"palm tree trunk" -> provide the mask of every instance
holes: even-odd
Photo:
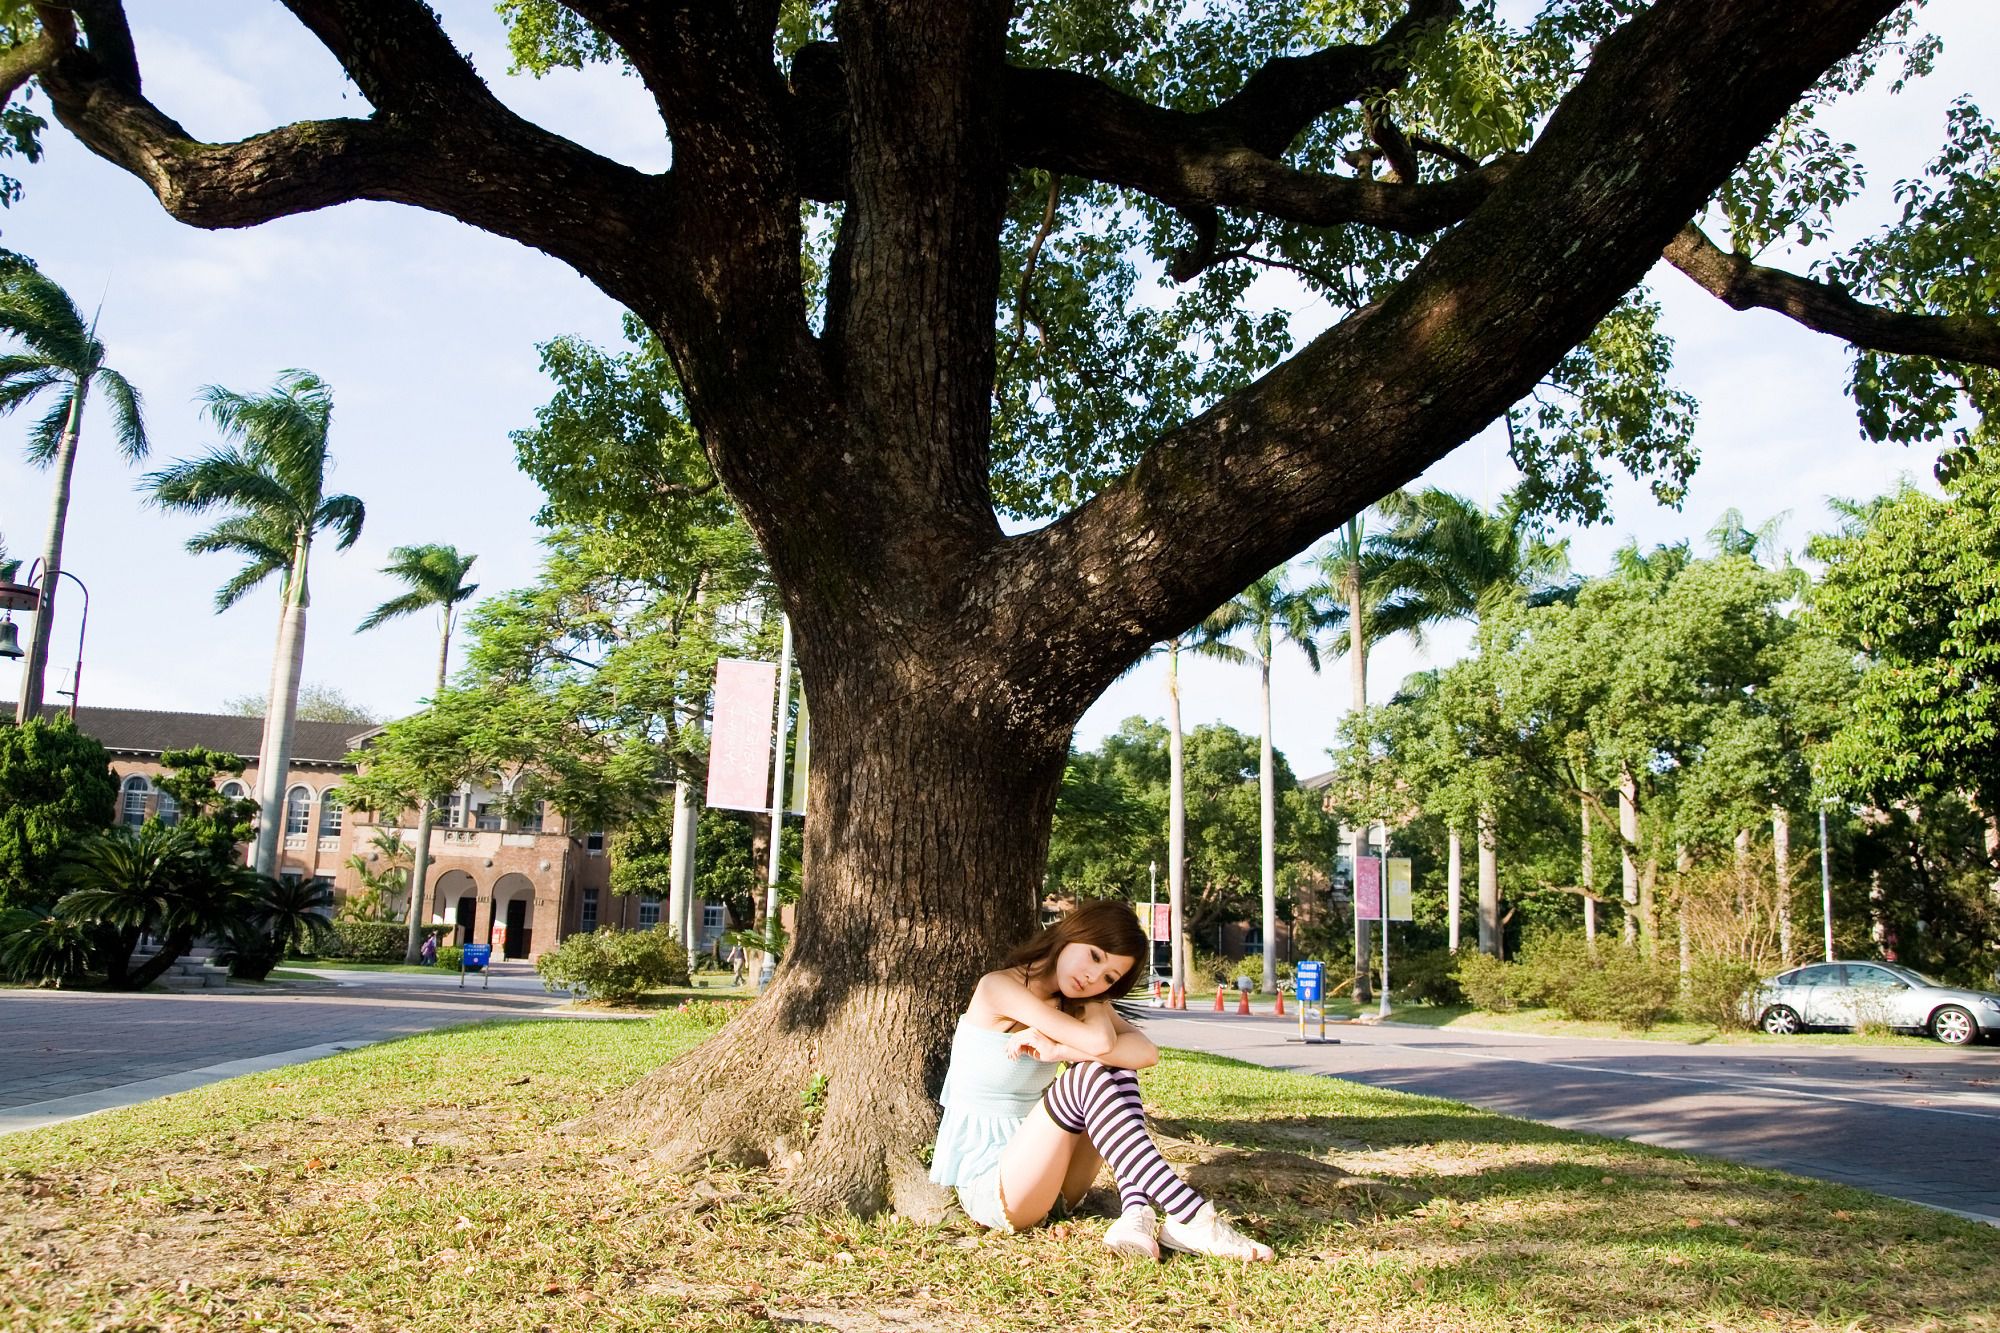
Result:
[[[1170,800],[1168,837],[1169,889],[1171,928],[1171,984],[1178,995],[1185,996],[1188,977],[1185,941],[1185,799],[1182,726],[1178,677],[1179,640],[1169,644],[1168,688],[1170,724]]]
[[[307,581],[310,539],[303,531],[296,539],[292,565],[285,584],[286,609],[274,655],[274,667],[266,719],[268,769],[260,775],[260,823],[254,866],[257,873],[274,877],[278,871],[284,816],[284,802],[303,659],[309,598]]]
[[[1480,950],[1496,958],[1503,957],[1499,908],[1500,899],[1497,870],[1497,832],[1494,815],[1490,809],[1480,809],[1477,818],[1478,875],[1478,929]]]
[[[1579,797],[1580,829],[1580,876],[1583,899],[1584,926],[1587,945],[1594,948],[1597,932],[1595,890],[1594,848],[1590,812],[1589,797],[1587,793]]]
[[[66,528],[66,518],[88,381],[78,381],[72,396],[70,410],[59,445],[55,469],[56,477],[48,531],[42,560],[41,593],[36,608],[17,701],[16,722],[21,725],[39,716],[44,700],[44,686]]]
[[[1276,923],[1275,850],[1275,785],[1272,732],[1270,646],[1267,642],[1260,666],[1263,711],[1260,757],[1261,907],[1263,949],[1262,966],[1262,989],[1268,994],[1276,991],[1275,928]]]
[[[1348,608],[1351,705],[1358,724],[1364,719],[1367,706],[1367,647],[1361,579],[1361,542],[1360,519],[1354,518],[1347,525],[1348,561],[1345,577],[1345,591]],[[1373,999],[1370,971],[1370,936],[1367,924],[1358,912],[1358,899],[1354,923],[1354,968],[1351,995],[1354,1003],[1367,1003]],[[1359,864],[1364,848],[1365,830],[1359,829],[1353,834],[1350,854],[1358,891]]]
[[[1629,946],[1636,941],[1638,930],[1639,878],[1637,856],[1638,822],[1636,800],[1637,794],[1636,779],[1628,764],[1621,764],[1618,799],[1621,852],[1621,895],[1625,910],[1622,931],[1623,942]]]
[[[1772,805],[1773,852],[1776,883],[1780,959],[1783,967],[1791,968],[1793,956],[1792,885],[1789,839],[1789,814],[1782,805]]]
[[[1448,951],[1455,954],[1460,946],[1460,930],[1462,907],[1462,839],[1459,828],[1454,824],[1448,828],[1447,908]]]
[[[419,962],[425,921],[429,900],[427,881],[430,856],[430,841],[434,815],[434,803],[427,797],[420,800],[417,842],[413,855],[407,913],[408,928],[405,963],[412,966]],[[454,625],[451,607],[447,605],[441,609],[441,636],[432,700],[434,706],[444,691],[448,670],[449,649]]]

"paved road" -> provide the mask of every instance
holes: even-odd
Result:
[[[1210,1014],[1145,1015],[1144,1027],[1157,1043],[1465,1102],[1529,1119],[1831,1180],[2000,1223],[2000,1047],[1898,1049],[1819,1046],[1694,1046],[1661,1042],[1566,1039],[1397,1025],[1330,1025],[1339,1045],[1300,1045],[1292,1022]]]
[[[29,1128],[360,1045],[448,1026],[496,1018],[550,1016],[566,997],[548,995],[530,975],[497,974],[490,991],[417,975],[347,973],[340,984],[302,986],[289,992],[244,988],[174,994],[125,995],[0,989],[0,1133]]]

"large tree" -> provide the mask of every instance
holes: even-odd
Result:
[[[709,458],[769,557],[812,689],[816,749],[800,928],[781,978],[744,1019],[635,1089],[612,1115],[675,1154],[754,1158],[793,1120],[799,1089],[824,1076],[825,1108],[793,1187],[815,1204],[930,1206],[922,1163],[949,1032],[965,993],[1006,942],[1028,932],[1073,724],[1131,662],[1532,395],[1663,255],[1733,305],[1769,307],[1878,351],[2000,365],[2000,331],[1987,308],[1874,308],[1885,293],[1976,292],[1899,281],[1908,245],[1829,284],[1750,261],[1775,236],[1816,228],[1853,181],[1813,112],[1893,56],[1895,0],[1664,0],[1654,5],[1555,3],[1520,31],[1459,0],[1415,0],[1384,30],[1378,5],[1137,7],[1097,0],[1016,7],[988,0],[509,1],[522,64],[620,61],[651,92],[672,147],[672,168],[649,175],[525,122],[494,95],[421,0],[285,0],[353,80],[371,114],[289,125],[233,143],[203,144],[148,98],[122,4],[98,0],[46,13],[57,52],[39,71],[58,121],[195,226],[237,227],[361,198],[427,207],[559,256],[660,335]],[[1271,263],[1306,273],[1345,317],[1284,362],[1236,298]],[[1566,497],[1590,496],[1603,459],[1667,465],[1647,430],[1533,436],[1524,455]],[[1133,246],[1188,284],[1164,311],[1134,301]],[[1714,199],[1731,230],[1725,250],[1693,224]],[[1010,536],[995,503],[1055,520]],[[807,250],[829,237],[823,289],[808,284]],[[1590,363],[1615,379],[1627,338]]]

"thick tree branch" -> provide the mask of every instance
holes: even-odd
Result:
[[[1010,70],[1006,82],[1009,152],[1017,163],[1133,188],[1179,208],[1230,207],[1316,227],[1358,222],[1407,234],[1426,234],[1461,221],[1499,184],[1514,161],[1508,157],[1457,177],[1429,184],[1399,184],[1311,173],[1287,166],[1236,135],[1189,114],[1157,108],[1088,77],[1058,70]]]
[[[1922,356],[2000,368],[2000,320],[1970,316],[1937,316],[1898,312],[1861,302],[1839,285],[1755,264],[1746,257],[1721,250],[1695,225],[1689,224],[1664,248],[1667,261],[1721,301],[1738,310],[1758,308],[1776,311],[1808,327],[1870,350],[1898,355]]]
[[[436,16],[419,0],[282,0],[285,5],[335,57],[373,107],[393,115],[438,117],[488,113],[498,101],[438,24]]]
[[[1260,574],[1449,452],[1516,401],[1640,279],[1666,245],[1793,101],[1894,7],[1894,0],[1663,0],[1609,37],[1527,155],[1467,220],[1444,237],[1386,299],[1343,321],[1262,379],[1156,442],[1133,470],[1078,511],[993,553],[989,573],[998,640],[1021,645],[1015,668],[1079,710],[1149,645],[1184,629]]]
[[[0,52],[0,107],[12,100],[22,85],[53,61],[60,49],[56,39],[46,31],[32,39]]]

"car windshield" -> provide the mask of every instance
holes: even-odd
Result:
[[[1900,965],[1890,964],[1877,964],[1886,970],[1912,983],[1929,987],[1938,987],[1939,983],[1924,975],[1912,969]]]

